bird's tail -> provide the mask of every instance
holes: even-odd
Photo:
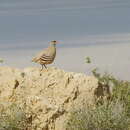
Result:
[[[36,57],[32,59],[32,62],[37,62],[37,58]]]

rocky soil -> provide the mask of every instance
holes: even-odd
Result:
[[[95,97],[95,91],[97,90],[98,86],[98,82],[96,78],[91,76],[86,76],[85,74],[70,72],[66,72],[62,70],[55,68],[48,68],[48,70],[43,69],[42,73],[39,68],[30,68],[20,69],[5,67],[0,67],[0,101],[1,109],[6,109],[10,103],[15,103],[22,107],[24,106],[27,115],[31,118],[32,130],[65,130],[65,124],[70,113],[73,109],[74,107],[77,108],[81,107],[85,104],[90,105],[94,105]]]

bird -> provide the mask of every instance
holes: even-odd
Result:
[[[39,54],[35,56],[32,60],[32,62],[39,63],[41,65],[42,65],[41,71],[42,69],[43,71],[43,66],[47,69],[46,65],[49,64],[53,63],[54,60],[56,56],[56,47],[57,41],[54,40],[54,41],[49,42],[49,47],[45,49],[39,53],[37,53]]]

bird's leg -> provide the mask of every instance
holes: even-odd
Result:
[[[46,65],[44,63],[44,67],[47,69]]]
[[[43,69],[43,64],[41,70],[42,72]]]

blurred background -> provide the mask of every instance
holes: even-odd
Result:
[[[91,70],[98,66],[101,72],[108,72],[113,74],[122,79],[126,79],[130,80],[130,19],[129,15],[130,9],[130,0],[54,0],[15,0],[1,0],[0,3],[0,58],[4,59],[4,63],[0,66],[5,66],[18,67],[22,68],[30,66],[36,66],[40,67],[41,66],[31,62],[32,57],[44,48],[48,47],[48,42],[52,40],[57,40],[60,42],[57,46],[57,56],[55,61],[56,62],[48,66],[54,66],[63,69],[67,71],[82,72],[90,75]],[[91,64],[86,64],[85,57],[90,57],[92,62]]]

